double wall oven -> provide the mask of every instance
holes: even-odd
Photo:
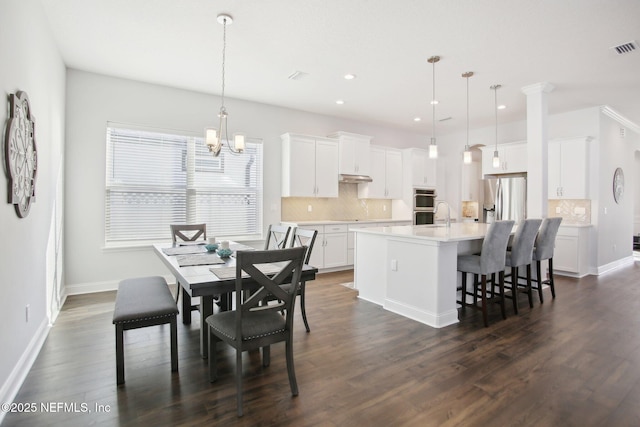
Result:
[[[435,201],[437,194],[435,189],[430,189],[414,188],[413,201],[413,225],[434,224]]]

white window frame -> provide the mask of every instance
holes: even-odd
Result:
[[[247,138],[245,152],[241,154],[231,154],[226,143],[217,159],[208,153],[203,136],[184,131],[149,128],[133,125],[108,122],[106,132],[105,223],[104,235],[106,248],[145,246],[154,243],[170,240],[169,223],[207,223],[207,235],[238,241],[254,241],[263,239],[264,152],[261,139]],[[236,157],[243,160],[253,157],[254,162],[249,165],[235,162]],[[114,151],[116,146],[130,147],[125,155]],[[246,203],[256,205],[254,210],[249,209],[245,212],[241,209]],[[110,136],[113,131],[119,132],[115,145]],[[153,149],[157,143],[157,150],[146,151],[141,148],[146,144]],[[135,203],[141,208],[130,211],[130,203]],[[142,141],[135,141],[126,138],[139,135]],[[225,177],[225,161],[230,169]],[[156,213],[153,209],[155,204],[160,205]],[[130,234],[135,237],[129,239],[122,236]],[[209,205],[200,201],[210,199]],[[167,143],[160,142],[164,136]],[[141,165],[138,171],[134,165]],[[140,235],[134,234],[140,229]]]

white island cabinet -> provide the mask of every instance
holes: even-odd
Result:
[[[355,249],[354,280],[360,298],[377,304],[388,310],[436,328],[444,327],[458,322],[458,315],[456,298],[459,275],[457,271],[457,254],[479,253],[485,235],[490,225],[482,223],[452,223],[450,227],[429,225],[355,229],[356,242]]]

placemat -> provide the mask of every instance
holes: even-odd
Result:
[[[231,279],[236,277],[236,267],[234,266],[232,267],[226,267],[210,268],[210,271],[220,279],[222,280]],[[274,264],[260,264],[255,266],[262,272],[267,275],[274,274],[280,271],[282,267],[278,265]],[[243,277],[249,277],[249,275],[243,271]]]
[[[205,253],[203,254],[178,255],[176,259],[180,267],[190,266],[203,265],[224,264],[226,262],[220,258],[216,253]]]
[[[183,246],[167,248],[163,248],[162,250],[166,255],[171,256],[176,255],[193,254],[206,252],[206,247],[199,245],[192,245],[188,246]]]

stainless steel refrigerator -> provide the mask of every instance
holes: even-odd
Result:
[[[488,223],[497,220],[513,220],[517,223],[526,218],[526,212],[527,208],[526,203],[527,198],[526,193],[527,186],[526,181],[526,175],[521,176],[497,177],[484,179],[484,191],[485,199],[483,207],[483,221]]]

